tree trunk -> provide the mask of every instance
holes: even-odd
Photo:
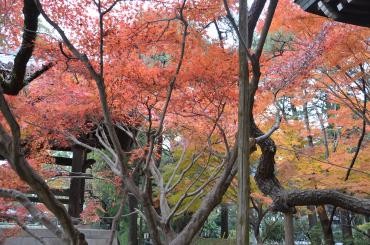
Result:
[[[307,207],[309,211],[308,217],[309,227],[310,229],[314,227],[317,223],[317,219],[315,206],[311,205],[307,206]]]
[[[229,235],[228,224],[228,208],[227,204],[221,204],[220,224],[221,228],[221,238],[226,239],[227,239]]]
[[[306,129],[308,134],[307,136],[308,144],[309,147],[314,147],[313,141],[313,137],[311,133],[310,120],[309,122],[308,106],[306,101],[303,105],[304,120]]]
[[[293,218],[293,214],[291,213],[284,213],[284,223],[285,241],[285,245],[294,245],[294,233]]]
[[[321,130],[323,137],[323,142],[325,149],[325,159],[328,159],[329,157],[329,147],[327,131],[325,125],[324,120],[321,114],[316,110],[316,114],[319,120],[319,122]]]
[[[140,215],[139,218],[139,231],[138,236],[139,234],[138,239],[138,243],[140,244],[144,244],[143,237],[143,219]]]
[[[239,100],[238,123],[238,184],[239,188],[238,193],[237,242],[238,245],[242,245],[249,244],[249,171],[249,151],[250,153],[249,144],[250,125],[251,120],[250,115],[250,93],[248,64],[247,53],[247,47],[245,46],[248,39],[248,9],[247,0],[239,0],[239,30],[240,34],[239,41]]]
[[[325,242],[326,245],[334,245],[335,243],[331,226],[329,218],[328,218],[326,210],[324,205],[319,205],[321,206],[317,206],[317,211],[322,228],[323,233]]]
[[[321,239],[318,233],[316,232],[315,231],[315,227],[317,223],[317,217],[316,210],[314,205],[310,205],[306,207],[309,211],[308,217],[309,227],[310,240],[313,245],[317,245],[321,243]],[[305,126],[307,131],[307,137],[308,145],[309,149],[314,147],[313,140],[309,118],[308,108],[308,104],[306,101],[303,105],[303,109]],[[304,89],[304,95],[306,96],[307,93]]]
[[[128,195],[128,199],[129,213],[132,213],[130,216],[129,217],[129,226],[128,241],[128,245],[138,245],[138,236],[137,213],[134,213],[138,206],[137,200],[134,195],[130,194]]]
[[[321,243],[321,239],[320,234],[317,230],[317,215],[316,210],[314,205],[309,205],[307,207],[309,211],[308,217],[309,229],[309,237],[312,245],[320,245]]]
[[[249,158],[250,152],[250,145],[249,141],[250,135],[251,110],[250,105],[250,96],[249,74],[247,54],[247,47],[245,46],[248,39],[248,11],[247,0],[239,0],[239,30],[240,34],[239,41],[239,97],[238,120],[238,201],[237,224],[237,245],[242,245],[249,244],[249,212],[250,180],[249,182],[250,168]]]
[[[351,225],[351,220],[349,212],[347,210],[341,209],[340,212],[340,216],[341,226],[343,241],[344,245],[353,245],[354,243]]]

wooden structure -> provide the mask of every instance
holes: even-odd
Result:
[[[71,216],[78,219],[83,209],[85,189],[85,179],[92,178],[85,174],[87,169],[91,167],[96,161],[92,159],[87,159],[87,155],[88,151],[80,146],[74,145],[70,148],[73,154],[73,158],[61,157],[55,157],[55,165],[66,166],[71,166],[71,173],[68,175],[71,177],[70,181],[70,185],[68,189],[53,189],[51,190],[58,200],[62,203],[68,205],[68,212]],[[41,202],[34,192],[28,192],[28,198],[33,202]]]
[[[296,3],[301,6],[304,11],[314,14],[327,17],[335,20],[341,22],[366,27],[370,27],[370,0],[295,0],[295,4]]]
[[[72,158],[62,157],[55,157],[55,165],[66,166],[71,166],[70,179],[70,187],[67,189],[53,189],[51,190],[60,202],[68,205],[68,213],[77,220],[82,212],[85,196],[85,180],[92,178],[85,174],[87,169],[91,167],[96,161],[92,159],[87,159],[88,150],[78,145],[74,145],[67,147],[61,147],[54,144],[51,149],[57,151],[68,151],[73,153]],[[122,149],[126,152],[130,151],[132,147],[132,139],[123,131],[116,127],[116,132],[120,142]],[[89,133],[80,137],[79,140],[91,146],[98,148],[103,148],[93,133]],[[28,198],[33,202],[42,202],[32,190],[28,194]],[[5,160],[1,155],[0,156],[0,160]]]
[[[55,146],[51,149],[55,150],[70,151],[74,154],[72,158],[59,157],[55,157],[55,164],[63,166],[71,166],[71,173],[70,188],[63,191],[64,196],[68,196],[67,200],[59,198],[62,202],[68,204],[68,212],[71,216],[75,218],[79,218],[81,213],[83,209],[85,190],[85,180],[90,178],[92,178],[85,174],[87,169],[91,167],[96,161],[92,159],[87,159],[88,150],[78,145],[73,145],[67,148],[62,148]],[[132,139],[123,131],[116,127],[116,132],[120,142],[122,149],[126,152],[131,150],[132,144]],[[93,146],[97,148],[103,148],[93,133],[86,134],[88,135],[81,136],[79,140],[89,145]]]
[[[58,165],[67,166],[71,166],[71,171],[70,175],[71,177],[70,184],[70,188],[63,193],[66,197],[68,194],[68,212],[72,217],[79,218],[80,215],[83,209],[85,189],[85,179],[90,177],[83,176],[84,172],[85,174],[88,167],[89,168],[96,162],[92,159],[87,159],[87,153],[88,153],[86,149],[76,145],[75,145],[71,147],[73,154],[73,158],[55,157],[55,163]]]

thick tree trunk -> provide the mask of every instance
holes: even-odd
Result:
[[[291,213],[284,213],[284,225],[285,241],[285,245],[294,245],[294,231],[293,218],[293,214]]]
[[[340,218],[341,226],[343,241],[344,245],[354,245],[354,241],[352,231],[351,224],[351,220],[349,212],[347,210],[341,209],[340,212]]]
[[[321,206],[317,206],[317,211],[322,228],[323,233],[325,242],[326,245],[334,245],[335,243],[331,226],[330,221],[329,219],[324,205],[319,205]]]
[[[133,213],[129,216],[129,226],[128,241],[128,245],[138,245],[138,229],[137,218],[138,216],[136,212],[134,210],[138,208],[138,204],[137,200],[134,195],[130,194],[128,195],[128,199],[129,213]]]
[[[226,204],[221,204],[221,208],[220,219],[221,232],[220,237],[224,239],[227,239],[229,235],[228,222],[228,205]]]

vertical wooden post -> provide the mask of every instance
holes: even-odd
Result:
[[[138,207],[137,198],[136,200],[135,196],[130,193],[129,192],[128,199],[129,212],[132,213],[129,217],[129,221],[128,238],[128,244],[131,245],[138,245],[138,227],[137,220],[138,216],[137,213],[134,213]]]
[[[239,98],[238,123],[238,209],[237,216],[237,245],[245,245],[249,244],[249,202],[250,188],[249,184],[250,166],[249,162],[250,144],[249,145],[251,115],[250,110],[250,95],[249,76],[247,54],[247,48],[244,44],[248,45],[248,11],[247,0],[239,0],[239,30],[240,34],[239,47]]]
[[[80,178],[74,178],[72,177],[70,183],[70,190],[68,208],[68,212],[72,217],[79,218],[82,211],[83,205],[83,200],[82,196],[84,195],[84,180]],[[86,149],[76,145],[72,146],[73,157],[72,160],[72,171],[71,176],[79,176],[77,173],[82,173],[84,164],[86,160],[87,154]]]
[[[285,241],[285,245],[294,245],[294,231],[293,218],[293,214],[291,213],[284,213],[284,223]]]

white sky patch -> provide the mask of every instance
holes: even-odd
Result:
[[[5,165],[8,163],[6,160],[0,160],[0,166]]]

